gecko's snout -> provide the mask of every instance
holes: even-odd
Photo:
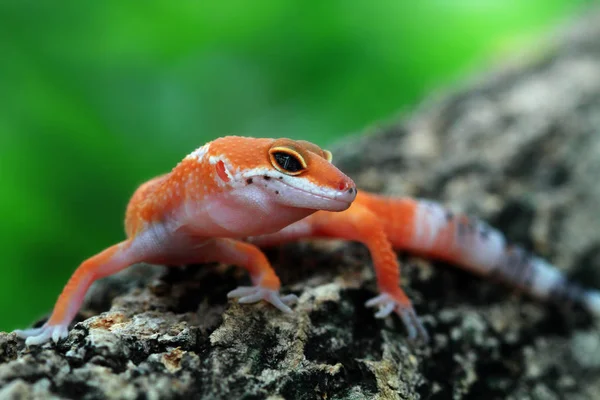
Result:
[[[354,183],[348,180],[341,180],[338,185],[338,189],[341,191],[348,191],[351,193],[354,189]]]
[[[342,200],[351,203],[355,198],[357,193],[357,189],[355,184],[352,180],[348,179],[342,179],[338,184],[338,189],[340,192],[338,196],[338,200]]]

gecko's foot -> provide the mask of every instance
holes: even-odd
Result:
[[[265,288],[260,286],[241,286],[229,292],[227,296],[229,298],[238,298],[238,302],[244,304],[255,303],[262,300],[266,301],[285,313],[292,313],[292,309],[288,305],[297,301],[298,299],[296,295],[290,294],[283,296],[280,295],[279,291]]]
[[[376,297],[369,300],[364,304],[368,307],[379,307],[379,309],[374,316],[377,318],[385,318],[394,312],[400,317],[408,332],[408,336],[409,340],[425,343],[429,342],[429,336],[426,330],[422,324],[414,309],[410,303],[407,304],[394,299],[390,294],[384,293]]]
[[[24,338],[26,346],[39,345],[44,343],[51,339],[56,343],[61,339],[68,337],[68,325],[50,325],[46,323],[42,327],[25,330],[17,330],[13,331],[21,338]]]

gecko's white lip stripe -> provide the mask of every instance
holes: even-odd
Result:
[[[293,189],[325,200],[332,201],[342,204],[349,204],[350,202],[335,198],[313,192],[291,185],[289,183],[282,181],[284,180],[279,180],[279,182]]]
[[[238,181],[242,184],[245,184],[246,179],[251,178],[255,178],[259,179],[262,177],[268,177],[295,189],[329,200],[345,201],[337,198],[337,196],[344,197],[344,192],[330,188],[316,186],[316,185],[297,176],[288,176],[279,172],[266,168],[257,168],[241,173],[234,174],[234,180]],[[299,185],[294,185],[289,181],[296,181],[300,180],[305,183],[303,188]],[[314,186],[315,190],[307,190],[307,189]]]

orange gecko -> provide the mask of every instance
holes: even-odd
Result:
[[[254,286],[237,288],[227,295],[243,304],[265,300],[284,312],[292,312],[289,306],[297,296],[279,294],[280,282],[267,259],[257,246],[270,246],[305,238],[340,238],[364,243],[371,253],[380,294],[365,304],[379,308],[376,317],[383,318],[394,312],[403,320],[411,339],[427,340],[427,335],[400,283],[399,263],[393,248],[449,261],[480,274],[496,277],[542,299],[557,300],[566,299],[580,303],[594,314],[600,315],[600,292],[581,288],[568,282],[556,268],[516,247],[507,245],[502,235],[482,222],[449,212],[436,203],[405,198],[390,198],[356,191],[355,183],[331,163],[331,153],[309,142],[286,139],[261,139],[231,136],[217,139],[195,150],[169,173],[143,184],[134,194],[127,209],[125,223],[128,238],[85,261],[73,274],[59,298],[50,319],[40,328],[16,332],[30,345],[41,344],[51,339],[56,342],[67,336],[69,325],[81,306],[86,292],[95,280],[115,273],[137,262],[175,265],[208,262],[230,263],[243,267],[249,272]]]

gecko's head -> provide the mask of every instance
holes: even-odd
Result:
[[[216,177],[225,187],[254,189],[248,192],[256,191],[261,196],[266,196],[281,205],[298,208],[317,210],[342,211],[348,208],[356,196],[357,192],[355,183],[331,163],[331,153],[307,141],[284,139],[261,139],[242,137],[224,137],[211,143],[208,152],[210,164],[214,166]]]
[[[270,164],[270,173],[262,177],[270,188],[284,195],[281,202],[294,207],[326,210],[331,211],[342,211],[348,208],[356,196],[357,192],[355,183],[332,164],[332,153],[306,141],[295,141],[288,139],[278,139],[273,142],[267,152]]]

